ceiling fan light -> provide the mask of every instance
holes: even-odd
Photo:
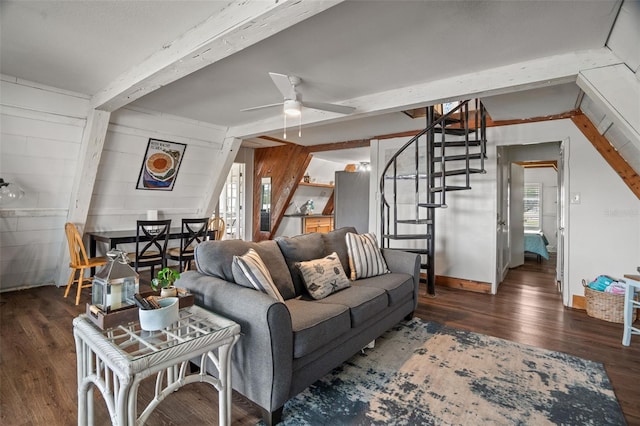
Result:
[[[285,114],[290,117],[297,117],[301,115],[301,105],[299,101],[293,100],[285,100],[284,105],[284,109],[283,109]]]

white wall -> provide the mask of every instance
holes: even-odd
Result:
[[[640,260],[640,202],[630,190],[571,121],[567,119],[494,128],[489,129],[489,140],[499,145],[539,143],[560,140],[565,141],[568,160],[568,180],[565,184],[567,193],[580,193],[581,204],[567,204],[568,208],[565,284],[569,290],[564,303],[570,306],[573,295],[584,295],[581,279],[605,273],[616,277],[634,271]]]
[[[0,176],[9,181],[19,183],[24,189],[27,196],[12,205],[0,206],[0,289],[4,290],[50,284],[67,284],[58,280],[57,268],[67,269],[67,265],[59,265],[61,255],[67,250],[64,229],[89,103],[87,97],[3,76],[1,106],[2,142],[0,146]],[[123,109],[112,114],[98,171],[85,230],[135,229],[135,220],[146,217],[146,210],[159,209],[159,218],[171,218],[178,227],[182,217],[207,217],[208,196],[226,158],[222,145],[226,129],[177,117],[137,110]],[[149,137],[188,144],[172,191],[135,190],[136,184]]]
[[[435,272],[439,275],[491,283],[495,281],[496,199],[496,152],[494,144],[489,144],[486,149],[489,160],[485,161],[486,174],[471,175],[471,190],[448,192],[446,200],[447,208],[438,208],[435,213],[436,237]],[[372,180],[372,192],[375,187],[376,197],[371,197],[370,210],[379,212],[379,176],[390,154],[410,139],[408,138],[385,139],[372,141],[372,176],[378,176]],[[379,213],[375,217],[370,217],[370,231],[380,234]],[[392,243],[391,247],[406,247],[421,248],[421,244],[402,241]],[[405,199],[406,209],[411,209],[413,190],[408,190],[400,196]],[[452,177],[447,179],[447,185],[465,185],[462,181],[463,177]]]
[[[580,279],[605,273],[618,276],[634,271],[640,262],[640,202],[569,119],[491,128],[487,130],[489,143],[487,149],[489,158],[485,175],[472,176],[472,190],[452,192],[448,198],[449,208],[436,210],[436,274],[471,280],[493,283],[496,245],[496,146],[534,144],[563,140],[567,142],[569,180],[566,184],[566,193],[577,192],[581,194],[581,204],[568,204],[566,272],[565,278],[568,291],[565,304],[570,305],[572,295],[584,295]],[[385,150],[406,140],[392,140],[372,141],[372,163],[374,175],[379,174]],[[378,217],[371,221],[370,230],[379,232]],[[372,209],[379,210],[377,194],[370,204]],[[374,184],[377,191],[378,178]]]
[[[172,219],[172,227],[180,227],[182,218],[209,217],[209,213],[205,211],[207,204],[204,198],[212,184],[214,176],[218,174],[224,161],[222,147],[225,129],[207,124],[172,116],[144,111],[121,109],[112,114],[94,188],[86,226],[86,230],[123,230],[136,229],[136,220],[145,219],[147,210],[158,210],[158,219]],[[187,144],[172,191],[163,191],[135,189],[149,138]],[[125,250],[135,250],[134,245],[121,247]],[[178,246],[179,241],[172,241],[169,245]],[[99,253],[104,251],[107,247],[98,247]]]
[[[64,229],[78,156],[89,103],[85,96],[27,82],[3,75],[1,83],[0,113],[0,177],[20,185],[27,193],[23,199],[0,207],[0,291],[55,283],[61,248],[67,250]]]

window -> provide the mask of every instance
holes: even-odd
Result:
[[[524,226],[526,230],[531,230],[540,231],[542,226],[542,214],[541,216],[542,208],[542,184],[538,183],[525,183],[524,188]]]

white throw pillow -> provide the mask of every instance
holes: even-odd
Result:
[[[345,237],[348,251],[349,262],[351,271],[351,280],[372,277],[390,272],[379,248],[375,234],[371,233],[361,234],[351,233],[347,233]]]

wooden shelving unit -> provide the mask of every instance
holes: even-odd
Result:
[[[334,187],[334,185],[333,184],[313,183],[299,182],[299,186],[319,187],[322,188],[329,188],[333,189]]]

